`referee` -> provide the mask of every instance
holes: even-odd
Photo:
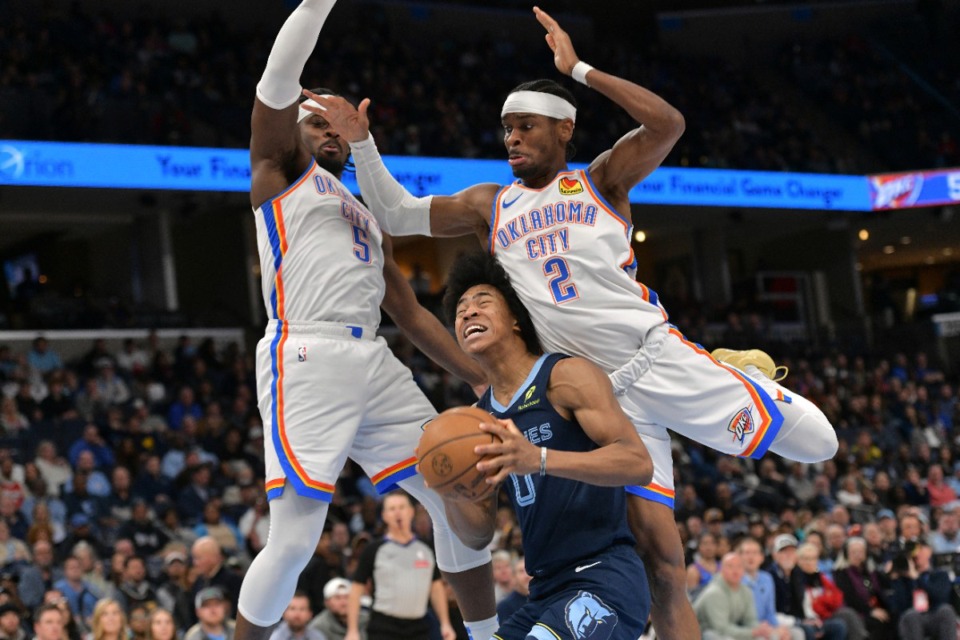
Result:
[[[429,601],[440,623],[443,640],[455,640],[456,634],[450,623],[447,598],[433,552],[429,546],[416,538],[412,531],[414,508],[411,498],[401,490],[386,494],[382,504],[382,519],[388,529],[383,539],[368,544],[360,556],[349,596],[347,633],[344,640],[360,640],[358,625],[362,596],[369,586],[372,597],[372,611],[367,629],[367,640],[428,640],[430,629],[427,608]]]

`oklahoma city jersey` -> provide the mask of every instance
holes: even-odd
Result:
[[[261,206],[256,212],[257,237],[262,275],[262,290],[268,317],[286,322],[312,322],[317,321],[355,323],[376,330],[380,321],[380,304],[384,295],[382,232],[373,215],[330,173],[313,161],[305,173],[290,187]]]
[[[578,355],[594,361],[609,373],[633,358],[650,328],[665,323],[667,316],[655,293],[636,280],[636,261],[630,243],[632,224],[607,203],[592,184],[587,170],[561,172],[543,189],[532,189],[515,182],[501,189],[494,201],[489,242],[490,251],[496,254],[510,276],[511,281],[532,317],[544,350]]]

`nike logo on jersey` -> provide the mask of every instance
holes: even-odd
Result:
[[[524,194],[521,193],[516,196],[511,200],[510,201],[506,201],[502,204],[502,208],[505,209],[509,208],[513,204]]]
[[[575,572],[578,573],[589,568],[593,567],[602,563],[602,561],[598,561],[591,564],[584,565],[575,567]]]

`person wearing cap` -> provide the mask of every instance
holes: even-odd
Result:
[[[344,640],[347,632],[347,615],[351,585],[350,581],[340,577],[336,577],[328,581],[323,587],[324,610],[310,622],[310,626],[323,634],[327,640]],[[361,607],[358,622],[358,630],[361,640],[367,640],[367,627],[369,620],[370,612],[367,607]]]
[[[174,549],[167,552],[164,556],[164,571],[165,577],[157,590],[157,600],[161,607],[171,612],[178,630],[184,630],[193,622],[194,616],[192,596],[187,567],[187,555],[182,551]]]
[[[891,612],[898,618],[897,629],[899,638],[903,640],[923,640],[927,638],[934,640],[955,640],[957,631],[957,615],[951,604],[952,586],[949,574],[945,571],[931,567],[932,549],[925,541],[919,539],[907,546],[905,553],[895,559],[891,570],[892,582]]]
[[[773,579],[774,583],[775,601],[778,614],[785,615],[790,615],[790,610],[792,606],[792,594],[790,586],[791,575],[796,566],[796,552],[799,542],[792,534],[784,533],[775,537],[771,547],[771,553],[772,559],[767,568]]]
[[[758,539],[751,537],[744,537],[737,544],[735,550],[742,562],[744,571],[742,583],[752,591],[758,622],[767,624],[763,629],[768,632],[768,637],[784,640],[805,640],[805,632],[797,624],[795,619],[784,616],[778,616],[776,608],[775,589],[773,578],[771,574],[761,569],[764,559],[762,547]]]
[[[309,625],[312,617],[312,612],[308,596],[303,592],[297,591],[285,611],[281,622],[272,632],[270,640],[328,640],[325,635],[314,627]]]
[[[21,611],[19,607],[11,602],[0,604],[0,640],[27,640],[27,635],[21,624]]]
[[[194,600],[195,611],[198,622],[189,629],[184,635],[183,640],[233,640],[235,628],[235,622],[229,619],[227,612],[229,605],[222,590],[216,586],[200,589],[197,593]]]

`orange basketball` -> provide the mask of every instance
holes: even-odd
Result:
[[[479,423],[495,423],[494,417],[484,410],[474,407],[457,407],[445,411],[426,424],[418,446],[419,469],[431,489],[450,499],[466,501],[477,501],[490,495],[497,486],[485,483],[487,475],[478,471],[475,465],[484,458],[474,453],[474,447],[499,441],[499,437],[479,429]]]

